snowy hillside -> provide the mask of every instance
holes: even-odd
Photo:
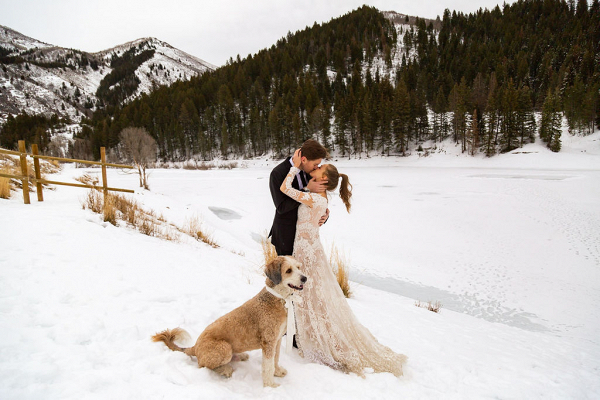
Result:
[[[130,100],[144,93],[148,93],[156,86],[169,85],[178,80],[186,80],[207,70],[214,70],[216,66],[175,48],[166,43],[155,38],[142,38],[95,53],[88,53],[73,49],[57,47],[26,36],[9,28],[0,25],[0,60],[5,56],[0,73],[0,125],[4,122],[9,114],[15,115],[23,111],[32,114],[40,114],[65,116],[78,123],[82,115],[94,111],[98,103],[96,92],[102,80],[112,71],[111,62],[114,57],[118,57],[133,48],[139,53],[150,49],[154,50],[153,57],[140,65],[134,74],[140,81],[137,91],[126,100]],[[404,55],[411,57],[417,56],[414,49],[407,51],[403,42],[403,37],[407,30],[414,28],[415,18],[390,11],[383,14],[393,22],[398,34],[397,46],[392,51],[392,66],[388,66],[381,57],[376,57],[370,65],[363,66],[370,69],[373,77],[377,71],[383,76],[388,76],[393,80]],[[330,71],[331,78],[335,79],[335,72]]]
[[[326,249],[333,244],[347,256],[354,294],[349,303],[359,319],[383,343],[409,356],[404,377],[369,373],[365,379],[306,362],[296,354],[282,354],[281,363],[289,372],[276,389],[262,387],[259,350],[250,353],[250,361],[235,363],[233,376],[226,380],[205,369],[198,369],[194,360],[149,340],[159,330],[181,326],[195,338],[211,321],[246,301],[264,287],[260,239],[270,226],[274,211],[268,188],[268,175],[278,161],[261,159],[240,162],[238,168],[201,171],[175,169],[151,170],[149,191],[138,190],[136,176],[109,169],[109,185],[137,190],[131,198],[179,227],[196,215],[220,247],[216,249],[184,237],[174,242],[146,236],[122,223],[117,228],[80,206],[87,190],[67,187],[45,190],[45,202],[24,205],[18,192],[9,200],[0,199],[0,331],[0,399],[170,398],[193,399],[402,399],[595,399],[600,397],[600,210],[600,132],[587,137],[564,136],[563,151],[554,154],[539,143],[493,158],[464,156],[452,143],[438,144],[438,150],[427,156],[334,160],[340,171],[348,174],[354,187],[352,214],[347,214],[338,196],[330,197],[331,218],[320,230]],[[69,181],[85,172],[98,177],[99,170],[67,167],[52,179]],[[415,306],[415,301],[442,301],[440,315]]]
[[[9,114],[15,115],[23,111],[32,114],[43,113],[49,115],[55,113],[60,116],[67,116],[74,121],[79,121],[81,115],[95,110],[98,102],[96,92],[102,80],[112,71],[111,60],[132,49],[137,53],[150,49],[154,50],[153,57],[141,64],[135,72],[140,83],[135,94],[129,99],[151,91],[154,86],[169,85],[178,80],[186,80],[207,70],[215,69],[215,66],[175,48],[166,43],[154,38],[145,38],[126,43],[97,53],[89,53],[53,46],[28,37],[7,27],[0,26],[0,56],[2,67],[0,71],[0,125],[4,122]]]

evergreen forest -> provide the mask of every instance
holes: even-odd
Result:
[[[436,22],[418,18],[395,25],[377,9],[365,6],[321,25],[317,24],[282,38],[269,48],[243,58],[230,59],[225,66],[170,86],[158,87],[152,92],[124,105],[120,102],[130,91],[112,94],[104,86],[97,91],[103,106],[85,120],[77,140],[86,142],[93,158],[99,158],[99,146],[107,146],[115,155],[120,153],[119,132],[128,127],[142,127],[156,139],[159,160],[178,161],[191,159],[242,158],[272,154],[277,157],[289,154],[307,138],[314,138],[339,156],[406,155],[427,141],[434,143],[451,139],[466,153],[491,156],[518,148],[540,137],[553,151],[560,151],[561,124],[565,116],[571,135],[587,135],[600,128],[600,1],[572,0],[521,0],[511,4],[467,14],[446,10]],[[12,147],[18,125],[31,126],[32,141],[44,146],[48,139],[31,123],[23,122],[28,116],[10,117],[0,132],[0,145]],[[130,69],[117,66],[114,73],[130,76],[130,86],[135,87],[135,79]],[[149,54],[128,55],[135,64],[143,62]]]

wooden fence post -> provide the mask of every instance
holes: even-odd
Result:
[[[105,207],[107,203],[108,192],[107,187],[108,187],[107,182],[106,164],[106,160],[105,147],[101,147],[101,152],[102,174],[102,182],[103,186],[104,202]]]
[[[38,157],[34,157],[34,164],[35,176],[37,180],[36,183],[36,188],[38,201],[43,202],[43,186],[41,182],[40,181],[41,177],[40,164]],[[38,145],[36,144],[32,144],[32,152],[33,156],[38,155]]]
[[[27,157],[25,141],[23,140],[19,140],[18,143],[20,155],[20,159],[21,171],[23,177],[22,181],[23,191],[24,204],[30,204],[28,171],[26,155]]]

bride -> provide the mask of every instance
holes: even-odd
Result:
[[[282,192],[301,203],[299,209],[293,255],[303,266],[303,270],[310,278],[303,288],[302,301],[295,304],[295,312],[297,324],[297,341],[301,356],[311,361],[326,365],[345,372],[353,372],[364,377],[364,368],[371,368],[376,372],[390,372],[397,376],[402,376],[402,365],[407,359],[406,355],[398,354],[378,342],[368,329],[361,325],[353,313],[345,298],[329,264],[319,237],[319,221],[327,208],[328,200],[326,193],[309,193],[298,191],[292,187],[292,181],[297,173],[301,162],[301,155],[298,149],[292,159],[294,164],[280,188]],[[317,181],[327,181],[327,191],[335,190],[341,177],[340,196],[349,213],[350,209],[351,186],[346,174],[339,174],[335,166],[326,164],[313,171],[310,176]]]

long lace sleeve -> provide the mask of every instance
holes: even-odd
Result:
[[[292,182],[297,173],[300,171],[299,168],[292,166],[289,172],[281,186],[281,191],[285,194],[298,202],[312,206],[313,201],[310,193],[306,193],[298,190],[292,187]]]

